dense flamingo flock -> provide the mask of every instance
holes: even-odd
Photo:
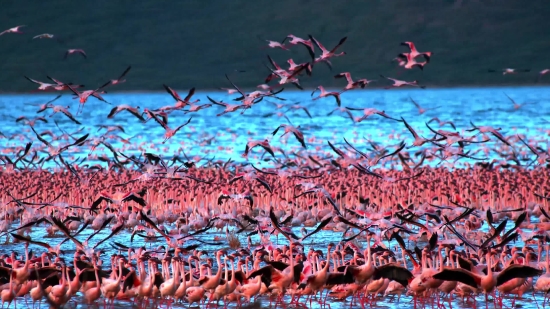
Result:
[[[410,131],[413,143],[404,140],[394,145],[355,145],[344,139],[345,148],[326,141],[326,153],[320,146],[313,150],[300,128],[287,122],[272,132],[294,135],[302,149],[284,150],[270,145],[269,139],[249,141],[246,145],[234,145],[245,152],[233,161],[169,157],[149,152],[138,153],[131,145],[117,148],[108,141],[122,139],[116,135],[124,126],[104,126],[105,131],[95,138],[78,132],[70,134],[58,126],[63,135],[57,136],[51,131],[37,132],[36,122],[50,123],[46,117],[16,119],[31,129],[21,146],[4,149],[2,157],[0,233],[13,251],[2,250],[0,276],[2,305],[45,301],[55,308],[79,302],[114,306],[115,300],[146,306],[172,306],[182,302],[206,307],[234,303],[242,307],[256,299],[282,306],[329,306],[337,301],[354,306],[375,306],[381,298],[411,296],[415,305],[451,307],[456,296],[475,307],[478,295],[485,295],[485,305],[502,306],[504,297],[520,298],[533,292],[545,294],[550,288],[548,250],[549,152],[538,145],[545,140],[518,135],[504,136],[498,128],[473,125],[460,133],[450,120],[431,119],[426,125],[432,138],[421,137],[402,117],[366,107],[362,117],[354,117],[350,108],[341,107],[346,91],[367,86],[371,80],[353,81],[347,72],[335,76],[347,78],[348,84],[341,92],[328,92],[321,87],[320,98],[333,96],[339,109],[357,123],[376,114]],[[166,130],[162,144],[178,138],[177,132],[191,122],[193,117],[178,126],[167,123],[174,113],[193,113],[219,104],[226,109],[217,116],[241,110],[242,114],[266,98],[284,101],[279,87],[290,82],[299,87],[298,76],[312,74],[317,63],[330,64],[347,38],[328,51],[313,36],[306,40],[290,35],[289,45],[270,41],[270,47],[305,46],[312,60],[298,65],[289,59],[290,69],[284,70],[269,57],[272,66],[266,82],[279,78],[278,86],[259,85],[262,90],[246,93],[227,78],[239,104],[228,104],[209,97],[210,104],[197,105],[193,89],[182,99],[172,88],[164,86],[176,104],[156,109],[120,105],[112,108],[107,118],[123,117],[122,111],[144,124],[151,119]],[[103,89],[124,82],[130,66],[121,76],[96,89],[79,92],[80,86],[51,78],[53,85],[27,78],[40,85],[38,90],[71,91],[80,102],[79,111],[91,96],[105,102]],[[405,69],[424,68],[433,54],[417,51],[412,42],[405,42],[411,52],[399,55],[399,65]],[[59,96],[38,108],[37,113],[60,112],[77,124],[84,121],[64,107],[52,104]],[[273,162],[273,169],[253,164],[252,156]],[[310,111],[300,105],[276,104],[278,109]],[[395,86],[418,86],[418,82],[393,81]],[[87,56],[83,50],[69,50],[65,56],[77,53]],[[488,154],[498,154],[502,160],[487,160]],[[315,248],[306,244],[311,238],[317,241]],[[466,161],[461,168],[454,166],[457,160]],[[133,243],[144,241],[150,245],[141,247]],[[421,114],[427,111],[413,101]]]

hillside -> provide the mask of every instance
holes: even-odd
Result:
[[[25,34],[6,34],[0,37],[0,92],[27,92],[36,88],[23,75],[47,82],[46,74],[68,82],[82,83],[93,88],[110,79],[115,78],[129,65],[133,65],[127,81],[115,90],[162,90],[163,83],[178,89],[211,89],[230,86],[223,75],[236,69],[247,71],[234,76],[235,83],[243,87],[254,87],[262,82],[268,72],[264,65],[267,53],[282,65],[291,56],[296,62],[308,61],[307,53],[302,46],[293,46],[290,51],[265,48],[266,42],[260,39],[282,40],[289,33],[305,38],[311,33],[329,49],[345,36],[349,38],[342,48],[348,55],[334,59],[333,73],[324,65],[316,66],[313,77],[301,80],[305,87],[341,85],[345,82],[331,77],[338,72],[349,71],[356,78],[379,79],[379,74],[410,80],[417,79],[424,84],[437,87],[471,85],[534,84],[538,70],[550,67],[550,42],[547,33],[550,28],[550,5],[544,0],[519,1],[509,0],[437,0],[411,1],[399,0],[339,1],[289,0],[267,1],[135,1],[123,0],[67,1],[2,1],[0,13],[0,31],[22,24]],[[420,51],[432,51],[434,56],[423,72],[416,69],[403,72],[392,59],[407,48],[398,44],[403,41],[414,41]],[[508,67],[532,69],[530,73],[507,75],[486,72],[490,68],[499,69]],[[70,48],[83,48],[89,58],[73,55],[63,61],[64,52]],[[57,39],[31,39],[40,33],[53,33]],[[542,82],[550,85],[550,74]]]

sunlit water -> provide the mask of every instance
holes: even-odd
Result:
[[[402,124],[375,115],[360,123],[354,123],[344,114],[337,111],[327,116],[337,105],[331,97],[313,101],[307,92],[285,91],[279,95],[287,100],[266,99],[241,115],[241,111],[216,117],[224,108],[217,106],[186,115],[178,110],[169,115],[169,127],[175,127],[193,117],[190,125],[184,128],[166,144],[162,144],[164,131],[154,120],[143,124],[130,114],[125,112],[118,114],[112,119],[107,119],[110,109],[119,104],[126,104],[151,109],[174,104],[172,98],[165,93],[142,93],[108,94],[104,96],[111,105],[89,98],[81,114],[75,115],[79,104],[67,94],[53,104],[71,106],[70,110],[83,125],[77,125],[61,114],[53,115],[50,119],[51,109],[41,114],[50,120],[48,124],[36,123],[37,132],[50,130],[57,135],[63,134],[54,124],[52,120],[56,120],[62,129],[70,133],[83,129],[74,135],[78,137],[89,132],[91,141],[102,136],[102,131],[98,131],[99,125],[123,125],[125,133],[118,132],[119,136],[129,140],[132,145],[125,145],[126,153],[139,155],[143,151],[159,153],[166,158],[184,153],[195,160],[203,157],[218,160],[243,162],[241,155],[248,140],[270,138],[272,145],[283,148],[287,153],[292,149],[299,150],[299,143],[292,137],[288,138],[271,137],[272,131],[279,125],[288,121],[276,113],[288,111],[288,107],[278,108],[269,102],[288,105],[299,104],[308,108],[312,116],[311,120],[302,110],[285,112],[293,124],[303,130],[310,152],[329,151],[326,141],[330,140],[340,145],[344,137],[359,147],[366,147],[366,137],[382,145],[395,144],[402,140],[412,144],[412,137]],[[523,134],[545,141],[548,133],[541,130],[548,128],[550,97],[550,88],[459,88],[455,89],[349,91],[342,95],[342,106],[363,108],[374,107],[396,118],[403,117],[423,136],[432,136],[423,124],[434,117],[444,120],[452,120],[460,132],[471,127],[470,121],[477,125],[490,125],[502,129],[503,135]],[[14,139],[0,138],[0,147],[5,148],[22,145],[30,140],[39,143],[28,126],[14,121],[18,116],[36,117],[37,105],[54,98],[55,93],[28,95],[0,95],[0,131],[7,137],[17,134]],[[337,243],[342,237],[341,233],[322,231],[306,241],[305,251],[311,246],[324,251],[329,242]],[[399,302],[384,297],[377,301],[375,308],[413,307],[412,298],[403,296]],[[229,102],[235,97],[219,92],[197,94],[201,104],[208,103],[206,95],[218,100]],[[35,239],[43,239],[54,246],[63,238],[48,238],[44,230],[35,229],[31,237]],[[165,241],[147,242],[142,238],[135,237],[132,246],[157,247]],[[13,250],[23,254],[22,244],[2,244],[0,253],[7,253]],[[515,303],[526,308],[533,308],[537,306],[531,295],[527,294],[525,299]],[[72,242],[66,242],[61,249],[65,251],[65,259],[70,259],[75,250]],[[81,159],[88,157],[88,149],[74,148],[71,157]],[[421,115],[411,102],[410,96],[425,109],[438,107]],[[121,233],[111,240],[129,244],[129,233]],[[331,309],[349,307],[349,302],[330,301]],[[198,237],[202,240],[213,241],[218,232],[212,231]],[[504,93],[515,99],[519,103],[529,103],[516,110]],[[452,307],[471,308],[473,304],[455,300]],[[105,258],[115,252],[109,243],[105,243],[101,247],[106,253]],[[108,235],[111,231],[105,230],[96,235],[90,243],[96,242]],[[106,139],[116,147],[124,146],[118,139]],[[116,306],[122,308],[130,306],[129,302],[117,301]],[[85,239],[92,231],[88,230],[83,232],[79,238]],[[390,134],[399,134],[398,138],[387,142]],[[25,302],[18,298],[18,308],[25,308]],[[542,306],[543,295],[537,295],[536,300]],[[362,116],[362,111],[353,111],[355,117]],[[477,306],[485,306],[480,295]],[[512,300],[506,299],[503,305],[510,306]],[[241,236],[241,242],[246,246],[246,236]],[[37,252],[41,252],[42,248],[30,245]],[[205,245],[201,248],[211,251],[215,250]],[[101,153],[103,147],[98,147],[96,153]],[[263,305],[267,306],[268,300],[264,298]],[[75,303],[71,301],[68,307],[74,307]],[[313,307],[320,307],[314,300]],[[174,303],[175,307],[186,306]],[[433,122],[434,129],[439,127]]]

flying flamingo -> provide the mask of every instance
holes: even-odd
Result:
[[[66,116],[71,120],[77,124],[81,124],[68,110],[69,106],[64,107],[64,106],[49,104],[45,107],[50,108],[53,110],[52,114],[49,115],[49,117],[51,117],[55,114],[59,112],[63,113]]]
[[[328,64],[331,69],[332,69],[332,65],[330,61],[329,60],[330,58],[335,57],[342,56],[346,54],[346,52],[341,52],[337,54],[335,54],[336,50],[347,40],[347,37],[342,38],[339,42],[332,50],[328,51],[321,43],[316,40],[313,36],[309,35],[311,41],[317,45],[322,52],[322,53],[318,58],[314,59],[313,63],[321,62],[322,61]]]
[[[143,122],[145,122],[145,120],[141,114],[139,112],[139,106],[137,107],[132,107],[128,105],[124,104],[115,107],[111,110],[107,117],[107,118],[111,119],[117,114],[123,111],[127,111]]]
[[[68,85],[71,85],[71,87],[76,88],[74,89],[84,87],[84,85],[75,85],[72,83],[65,83],[58,80],[49,76],[45,76],[49,79],[54,82],[59,86],[54,88],[56,89],[54,90],[67,90],[69,89]]]
[[[105,103],[110,104],[99,94],[104,93],[101,89],[108,85],[110,81],[109,82],[101,86],[94,90],[86,90],[82,92],[80,92],[70,85],[67,85],[71,91],[75,94],[75,99],[78,98],[80,103],[79,107],[79,111],[77,111],[77,115],[81,112],[82,112],[83,107],[89,97],[92,96]]]
[[[194,87],[190,89],[186,97],[182,100],[178,93],[167,85],[162,85],[165,89],[176,101],[175,105],[175,109],[183,108],[184,107],[192,103],[196,103],[200,101],[199,99],[196,100],[191,102],[190,100],[194,94],[195,93],[195,89]]]
[[[504,93],[505,95],[513,104],[514,109],[516,110],[520,108],[525,105],[529,104],[531,103],[518,103],[513,99],[505,93]]]
[[[45,33],[43,34],[37,35],[32,38],[35,39],[42,39],[46,38],[49,39],[54,38],[54,35],[53,34]]]
[[[44,91],[49,89],[52,88],[52,89],[55,88],[56,84],[53,84],[41,82],[30,78],[26,76],[24,76],[26,79],[30,81],[39,85],[38,90],[40,90]]]
[[[286,38],[290,39],[288,42],[289,44],[294,45],[300,44],[306,47],[311,58],[314,59],[314,46],[311,40],[312,39],[307,40],[297,37],[292,34],[289,34]]]
[[[284,50],[289,50],[285,45],[280,42],[268,40],[264,40],[267,42],[268,42],[268,46],[271,48],[280,48]]]
[[[321,92],[319,96],[315,98],[311,99],[314,100],[316,100],[320,98],[331,96],[333,96],[335,99],[338,106],[341,106],[341,102],[340,93],[336,92],[327,92],[324,88],[323,86],[319,86],[312,92],[311,96],[318,90],[322,91]]]
[[[374,108],[358,108],[346,107],[346,109],[351,110],[359,110],[363,111],[364,115],[360,118],[353,120],[356,122],[360,122],[375,114],[376,114],[383,117],[397,121],[401,121],[400,120],[393,118],[388,115],[383,111],[378,110]]]
[[[212,104],[208,104],[196,105],[192,103],[192,104],[189,105],[189,109],[184,111],[185,114],[192,112],[197,112],[201,110],[206,109],[212,106]]]
[[[411,54],[406,53],[408,54],[400,54],[400,57],[403,59],[404,63],[400,61],[399,65],[404,67],[406,69],[414,69],[412,68],[417,67],[421,70],[423,70],[424,66],[429,62],[427,61],[421,62],[417,62],[411,55]]]
[[[430,140],[420,137],[411,126],[407,123],[403,117],[401,117],[402,122],[405,124],[406,128],[410,131],[414,138],[413,146],[421,146],[426,143],[433,141],[435,140]]]
[[[48,108],[50,108],[51,103],[52,103],[61,97],[63,95],[59,95],[55,98],[53,99],[44,104],[34,104],[32,105],[39,106],[39,110],[35,113],[40,113],[44,111]]]
[[[287,112],[291,110],[302,110],[306,113],[309,118],[313,118],[312,117],[309,111],[306,107],[297,104],[289,106],[289,109],[284,112]]]
[[[306,63],[295,66],[293,71],[289,72],[280,68],[279,66],[275,64],[276,68],[275,70],[268,68],[272,73],[266,78],[266,82],[268,82],[275,77],[280,78],[279,85],[283,85],[287,83],[292,83],[301,90],[303,90],[300,84],[298,79],[295,77],[298,75],[305,69],[309,76],[311,69],[311,63]]]
[[[258,146],[262,147],[266,151],[274,157],[275,157],[274,151],[269,143],[269,140],[266,139],[262,141],[251,141],[247,142],[245,149],[245,150],[242,156],[246,158],[248,155],[249,151]]]
[[[67,90],[68,88],[67,84],[62,83],[62,84],[56,82],[56,84],[53,84],[41,82],[30,78],[26,76],[24,76],[26,79],[30,81],[39,85],[38,90],[44,91],[50,89],[59,90],[57,91]],[[83,85],[72,85],[71,83],[72,87],[76,88],[83,87]]]
[[[221,113],[217,114],[218,117],[227,113],[235,112],[236,111],[240,109],[244,109],[245,107],[244,105],[240,104],[236,105],[225,103],[220,101],[220,102],[214,100],[208,96],[207,97],[212,103],[216,105],[225,107],[225,110]]]
[[[296,138],[301,144],[304,148],[307,148],[304,139],[303,133],[297,128],[293,126],[285,124],[282,124],[276,128],[272,133],[272,135],[275,135],[281,127],[284,128],[284,132],[282,136],[281,137],[287,134],[288,133],[293,133]]]
[[[409,98],[411,101],[415,106],[418,110],[419,115],[421,115],[430,110],[432,110],[440,108],[440,106],[431,108],[423,108],[413,99],[409,95]]]
[[[475,126],[470,120],[470,124],[471,124],[473,128],[471,129],[465,130],[469,132],[470,132],[478,130],[481,133],[490,133],[494,136],[496,137],[504,143],[509,146],[511,146],[510,142],[498,131],[502,129],[500,128],[495,128],[488,126]]]
[[[529,72],[532,70],[528,69],[519,69],[509,68],[505,68],[501,70],[499,71],[501,71],[503,75],[510,74],[514,74],[522,72],[525,73],[525,72]],[[488,69],[488,72],[491,73],[495,73],[499,70],[492,69]]]
[[[418,52],[413,42],[402,42],[401,45],[409,47],[410,51],[410,53],[406,53],[400,54],[400,56],[403,55],[408,58],[410,57],[411,60],[413,60],[417,57],[421,55],[425,58],[428,63],[433,53],[431,52]]]
[[[390,80],[394,82],[392,86],[395,87],[399,87],[407,85],[412,86],[418,86],[423,89],[427,87],[424,86],[419,86],[417,81],[415,80],[411,82],[410,82],[399,80],[392,78],[386,77],[382,75],[379,75],[383,78]],[[387,87],[384,89],[388,89],[391,87]]]
[[[0,32],[0,36],[1,36],[7,33],[22,33],[24,32],[20,31],[20,28],[25,27],[25,25],[22,25],[18,26],[8,29],[4,31]]]
[[[348,83],[344,89],[343,91],[345,91],[360,88],[358,87],[363,88],[373,81],[374,80],[360,79],[354,82],[351,77],[351,74],[348,72],[344,72],[338,74],[333,77],[338,78],[340,78],[345,77]]]
[[[19,117],[18,117],[15,122],[24,122],[24,124],[32,126],[35,126],[38,120],[42,122],[45,123],[49,122],[43,117],[37,117],[33,119],[28,119],[27,117],[23,116]]]
[[[80,54],[85,58],[87,58],[87,56],[84,50],[82,49],[68,49],[65,54],[64,57],[64,59],[67,59],[68,55],[73,54]]]
[[[98,208],[101,203],[105,201],[114,204],[119,205],[124,202],[129,201],[133,201],[140,205],[140,206],[145,207],[146,203],[144,199],[138,194],[132,191],[126,193],[122,192],[118,192],[114,194],[110,194],[106,192],[101,192],[96,200],[91,204],[90,210],[92,211]]]
[[[547,74],[550,73],[550,69],[545,69],[543,70],[542,70],[538,73],[536,82],[539,82],[542,77]]]
[[[126,82],[126,81],[127,80],[123,79],[128,72],[130,71],[131,67],[130,65],[120,76],[118,79],[111,80],[111,81],[106,84],[107,85],[114,85]]]
[[[160,119],[153,113],[149,114],[152,116],[154,120],[164,128],[166,132],[165,133],[163,144],[169,139],[173,137],[180,129],[190,123],[192,117],[189,118],[188,121],[174,129],[172,129],[165,123]]]

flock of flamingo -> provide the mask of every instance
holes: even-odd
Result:
[[[15,119],[30,129],[23,145],[2,149],[0,235],[12,252],[0,250],[0,293],[2,307],[32,302],[33,307],[44,302],[55,308],[77,304],[114,306],[116,302],[141,306],[177,306],[181,303],[209,307],[224,305],[250,306],[257,299],[274,306],[327,306],[374,307],[382,299],[392,302],[414,302],[414,306],[451,307],[458,301],[475,307],[483,294],[485,306],[503,307],[503,302],[546,293],[550,288],[549,246],[550,156],[539,144],[546,141],[519,135],[506,136],[497,128],[472,124],[460,133],[452,121],[434,118],[425,124],[431,137],[422,137],[403,117],[372,108],[361,108],[364,114],[355,118],[351,112],[358,108],[342,107],[345,92],[368,86],[372,81],[365,79],[353,80],[348,72],[334,76],[348,80],[342,91],[329,92],[319,85],[320,94],[312,100],[330,97],[356,123],[376,114],[410,131],[412,143],[356,145],[344,139],[344,148],[327,141],[326,154],[319,146],[311,152],[310,139],[289,121],[273,129],[272,136],[292,134],[298,141],[301,149],[285,150],[271,146],[267,138],[235,146],[245,150],[238,162],[175,156],[170,158],[150,152],[130,155],[129,146],[114,147],[109,140],[129,142],[116,135],[126,129],[121,125],[101,126],[102,134],[94,139],[80,131],[71,134],[56,124],[62,135],[35,129],[36,122],[49,123],[49,117]],[[347,39],[343,38],[330,51],[311,35],[306,40],[290,34],[283,42],[269,41],[269,46],[286,50],[297,44],[305,47],[312,60],[299,65],[288,59],[289,69],[283,69],[269,56],[269,74],[259,90],[246,93],[226,75],[237,104],[230,104],[208,97],[210,103],[199,105],[193,87],[183,99],[173,88],[163,85],[176,103],[153,110],[126,105],[113,106],[107,117],[116,119],[128,113],[129,121],[145,123],[152,119],[165,130],[162,144],[178,139],[176,133],[193,121],[192,116],[183,124],[167,124],[174,113],[191,114],[216,105],[225,108],[218,116],[239,111],[243,113],[267,99],[284,101],[281,87],[289,83],[301,88],[298,78],[313,74],[315,66],[321,63],[330,66]],[[67,107],[53,104],[61,95],[37,107],[37,113],[63,113],[69,120],[80,126],[79,115],[90,96],[105,102],[105,89],[124,82],[130,66],[120,76],[95,89],[80,91],[83,86],[48,77],[52,84],[25,77],[39,86],[38,90],[69,91],[80,104],[74,116]],[[419,52],[411,41],[404,43],[410,50],[397,56],[398,65],[404,69],[425,68],[433,53]],[[253,164],[250,155],[274,162],[274,169]],[[302,110],[311,117],[305,106],[277,104],[277,109]],[[390,78],[394,87],[420,85],[415,81],[404,81]],[[64,56],[79,53],[86,57],[84,50],[71,49]],[[462,169],[453,167],[457,160],[467,160]],[[488,161],[489,154],[497,154],[503,159]],[[21,26],[0,33],[19,33]],[[55,36],[45,33],[34,38],[47,39]],[[421,115],[427,111],[413,101]],[[522,107],[510,98],[517,109]],[[318,241],[308,246],[309,239]]]

